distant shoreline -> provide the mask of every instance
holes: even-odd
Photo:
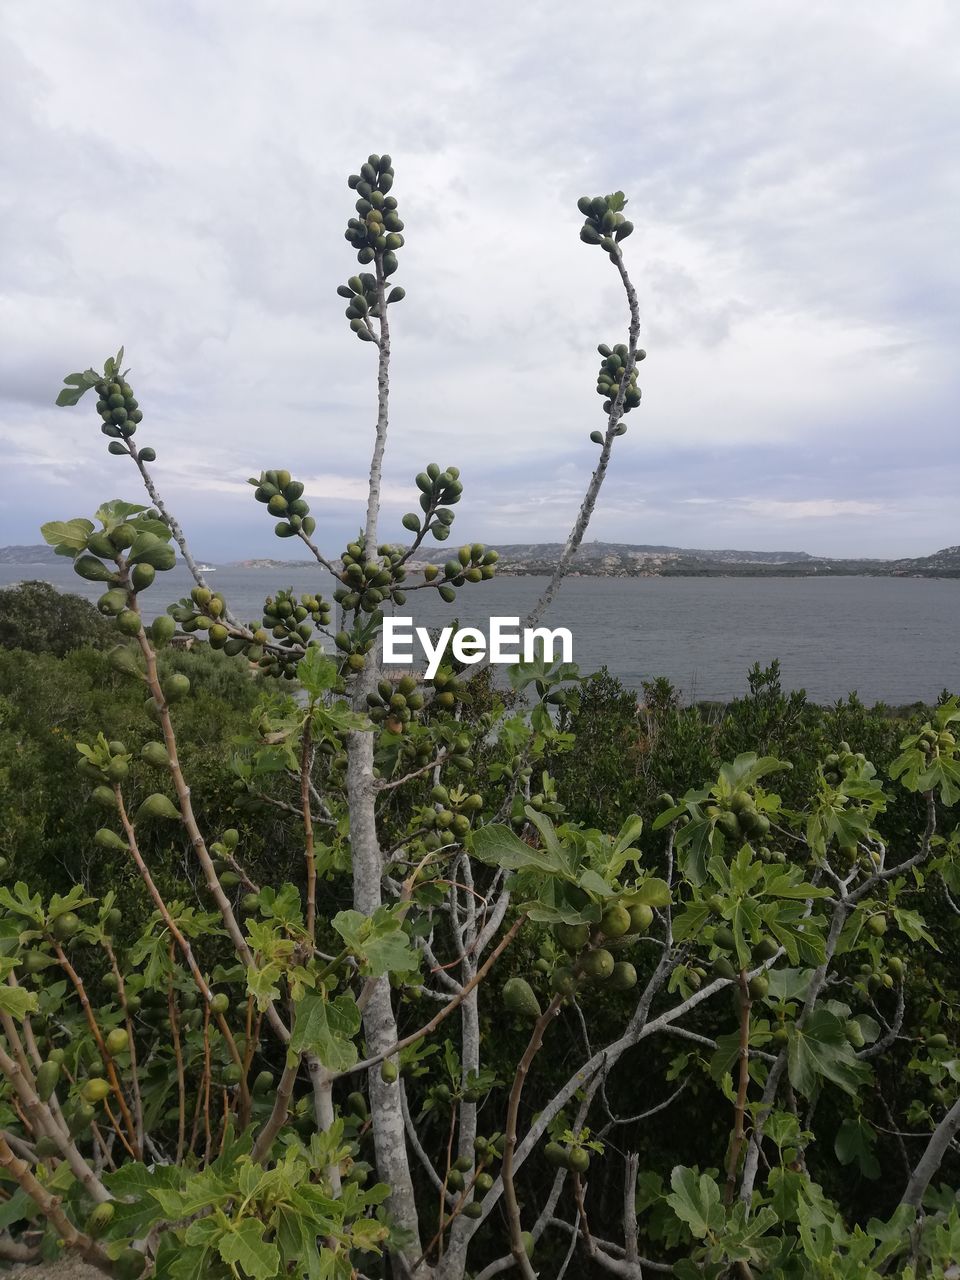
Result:
[[[717,579],[813,579],[855,577],[938,580],[960,580],[960,568],[918,568],[914,569],[872,568],[860,565],[836,566],[734,564],[714,565],[701,564],[697,566],[631,570],[622,568],[612,569],[585,566],[569,569],[564,577],[618,580],[696,578]],[[203,570],[207,572],[222,570],[281,571],[285,572],[318,571],[317,563],[307,560],[279,561],[257,560],[228,562],[217,565],[204,563]],[[553,573],[554,565],[498,565],[497,577],[548,577]],[[57,561],[48,560],[17,561],[0,559],[0,566],[39,574]],[[411,564],[410,568],[415,572],[423,565]]]
[[[849,558],[814,556],[797,549],[765,552],[727,549],[711,550],[592,541],[582,545],[573,558],[566,576],[612,579],[641,578],[810,578],[862,576],[937,579],[960,579],[960,546],[947,547],[923,557],[893,559]],[[552,576],[563,550],[560,543],[500,544],[497,576]],[[0,547],[0,565],[34,572],[59,561],[50,547],[35,545]],[[238,561],[202,564],[203,571],[229,570],[318,571],[314,560],[284,560],[270,557],[251,557]],[[444,563],[451,553],[441,547],[421,548],[408,563],[408,569],[416,573],[430,563]]]

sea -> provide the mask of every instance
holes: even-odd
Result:
[[[812,700],[827,705],[855,691],[864,702],[896,705],[934,700],[943,689],[960,692],[960,579],[868,577],[806,578],[614,578],[568,576],[543,622],[571,629],[574,660],[586,675],[604,667],[631,689],[660,675],[669,679],[687,700],[725,701],[746,692],[749,667],[779,659],[784,688],[803,688]],[[547,583],[546,577],[509,576],[462,588],[454,605],[444,605],[432,591],[416,591],[397,613],[413,617],[416,625],[433,627],[452,622],[485,628],[490,616],[524,617]],[[333,593],[329,576],[306,565],[301,570],[220,566],[206,575],[240,620],[258,620],[264,597],[282,587]],[[33,578],[96,600],[104,588],[79,578],[66,561],[28,565],[0,565],[0,587]],[[179,564],[141,595],[141,604],[149,618],[189,591],[193,581]]]

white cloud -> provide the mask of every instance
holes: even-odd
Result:
[[[836,517],[852,516],[857,517],[876,517],[885,511],[885,504],[876,502],[829,499],[803,499],[790,501],[761,499],[746,499],[739,502],[741,508],[752,515],[765,519],[812,520],[824,520]]]

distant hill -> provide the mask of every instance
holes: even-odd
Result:
[[[960,577],[960,547],[949,547],[925,557],[893,560],[816,557],[801,551],[771,551],[688,549],[664,545],[622,544],[595,541],[583,545],[574,557],[570,573],[593,576],[775,576],[779,577],[868,575],[883,576]],[[560,543],[499,544],[499,573],[549,575],[563,550]],[[239,562],[233,567],[299,569],[314,568],[313,561],[257,559]],[[420,551],[410,563],[413,569],[431,561],[442,562],[450,556],[444,548],[432,547]]]
[[[0,547],[0,564],[28,565],[49,563],[60,558],[55,556],[53,548],[45,544],[36,544],[27,546],[14,546]]]
[[[772,551],[689,549],[665,545],[627,544],[592,541],[581,546],[572,562],[571,573],[594,576],[843,576],[856,575],[938,577],[960,577],[960,546],[948,547],[923,557],[890,560],[817,557],[801,551]],[[499,572],[510,574],[546,574],[551,573],[562,551],[561,543],[499,544]],[[0,564],[29,566],[48,564],[56,559],[52,547],[37,544],[28,546],[0,547]],[[244,568],[313,569],[315,561],[257,558],[232,563],[229,567]],[[419,551],[410,567],[450,558],[444,547],[432,547]]]

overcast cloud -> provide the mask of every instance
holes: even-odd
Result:
[[[627,327],[618,279],[604,255],[579,243],[578,195],[623,188],[637,232],[624,244],[644,315],[643,403],[620,442],[591,535],[622,541],[873,555],[920,555],[959,541],[960,435],[957,428],[960,267],[960,9],[950,2],[690,0],[686,3],[409,3],[390,10],[292,0],[95,0],[5,0],[0,18],[0,544],[37,541],[41,521],[90,513],[102,497],[138,497],[132,466],[108,457],[89,401],[73,411],[52,407],[62,376],[125,345],[145,419],[137,440],[157,448],[156,477],[202,556],[289,555],[244,480],[262,468],[285,466],[307,482],[322,539],[333,552],[358,528],[375,405],[374,350],[350,335],[335,288],[358,268],[342,233],[353,202],[344,180],[371,151],[392,153],[407,242],[397,277],[408,297],[393,313],[393,432],[388,449],[385,536],[402,537],[398,516],[416,504],[411,476],[430,459],[462,467],[462,536],[508,542],[564,537],[597,450],[586,437],[603,420],[593,385],[598,341],[620,341]]]

